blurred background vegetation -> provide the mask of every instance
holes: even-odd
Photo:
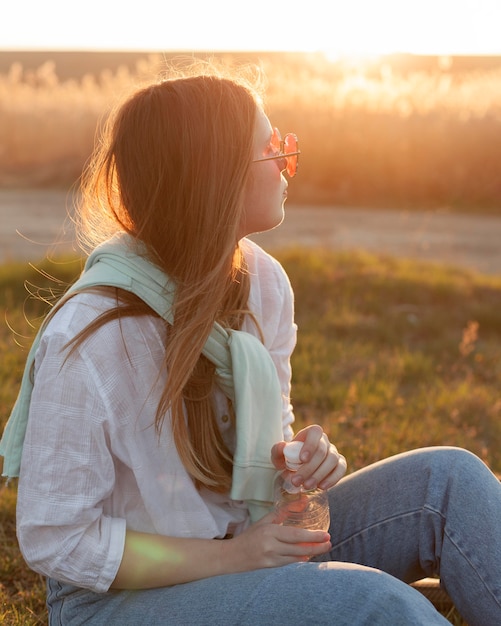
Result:
[[[300,176],[295,180],[290,202],[311,205],[333,205],[500,213],[501,209],[501,180],[498,173],[501,160],[501,57],[415,57],[411,55],[395,55],[369,60],[331,61],[320,53],[221,53],[217,60],[227,65],[257,64],[266,80],[266,109],[273,123],[284,132],[294,131],[299,136],[302,151]],[[164,74],[168,64],[186,65],[189,59],[174,54],[104,53],[26,53],[8,56],[0,55],[0,187],[69,187],[77,180],[93,146],[97,125],[111,106],[146,79]]]

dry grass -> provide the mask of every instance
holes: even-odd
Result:
[[[268,84],[267,108],[273,122],[285,131],[294,130],[299,135],[303,152],[300,175],[295,182],[293,200],[299,202],[379,206],[420,207],[429,206],[459,210],[499,211],[501,204],[501,184],[497,167],[501,159],[501,66],[491,65],[475,70],[457,70],[452,66],[432,64],[425,70],[404,70],[389,60],[358,66],[330,62],[320,55],[261,55],[260,63]],[[59,80],[53,63],[48,61],[35,72],[28,72],[15,63],[8,73],[0,76],[0,185],[70,185],[78,178],[91,150],[97,125],[108,108],[144,80],[166,72],[165,58],[152,56],[141,61],[133,71],[124,67],[114,72],[103,70],[100,76],[86,75],[79,79]],[[223,60],[229,66],[232,58]]]
[[[41,577],[27,568],[19,551],[15,534],[15,510],[16,494],[15,489],[3,486],[0,490],[0,608],[0,622],[6,626],[36,626],[48,623],[45,608],[45,584]]]

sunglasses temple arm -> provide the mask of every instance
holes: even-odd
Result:
[[[255,162],[258,162],[270,160],[274,160],[282,158],[286,158],[300,155],[301,153],[300,151],[296,151],[298,152],[285,153],[278,155],[256,159]]]

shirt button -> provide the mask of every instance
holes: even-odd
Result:
[[[221,419],[223,423],[227,423],[229,420],[229,416],[227,414],[223,414],[225,415],[222,415]]]

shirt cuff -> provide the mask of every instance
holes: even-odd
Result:
[[[126,520],[121,518],[108,518],[109,522],[109,547],[108,556],[95,586],[95,591],[99,593],[107,592],[115,579],[122,560],[125,547],[126,527]]]

